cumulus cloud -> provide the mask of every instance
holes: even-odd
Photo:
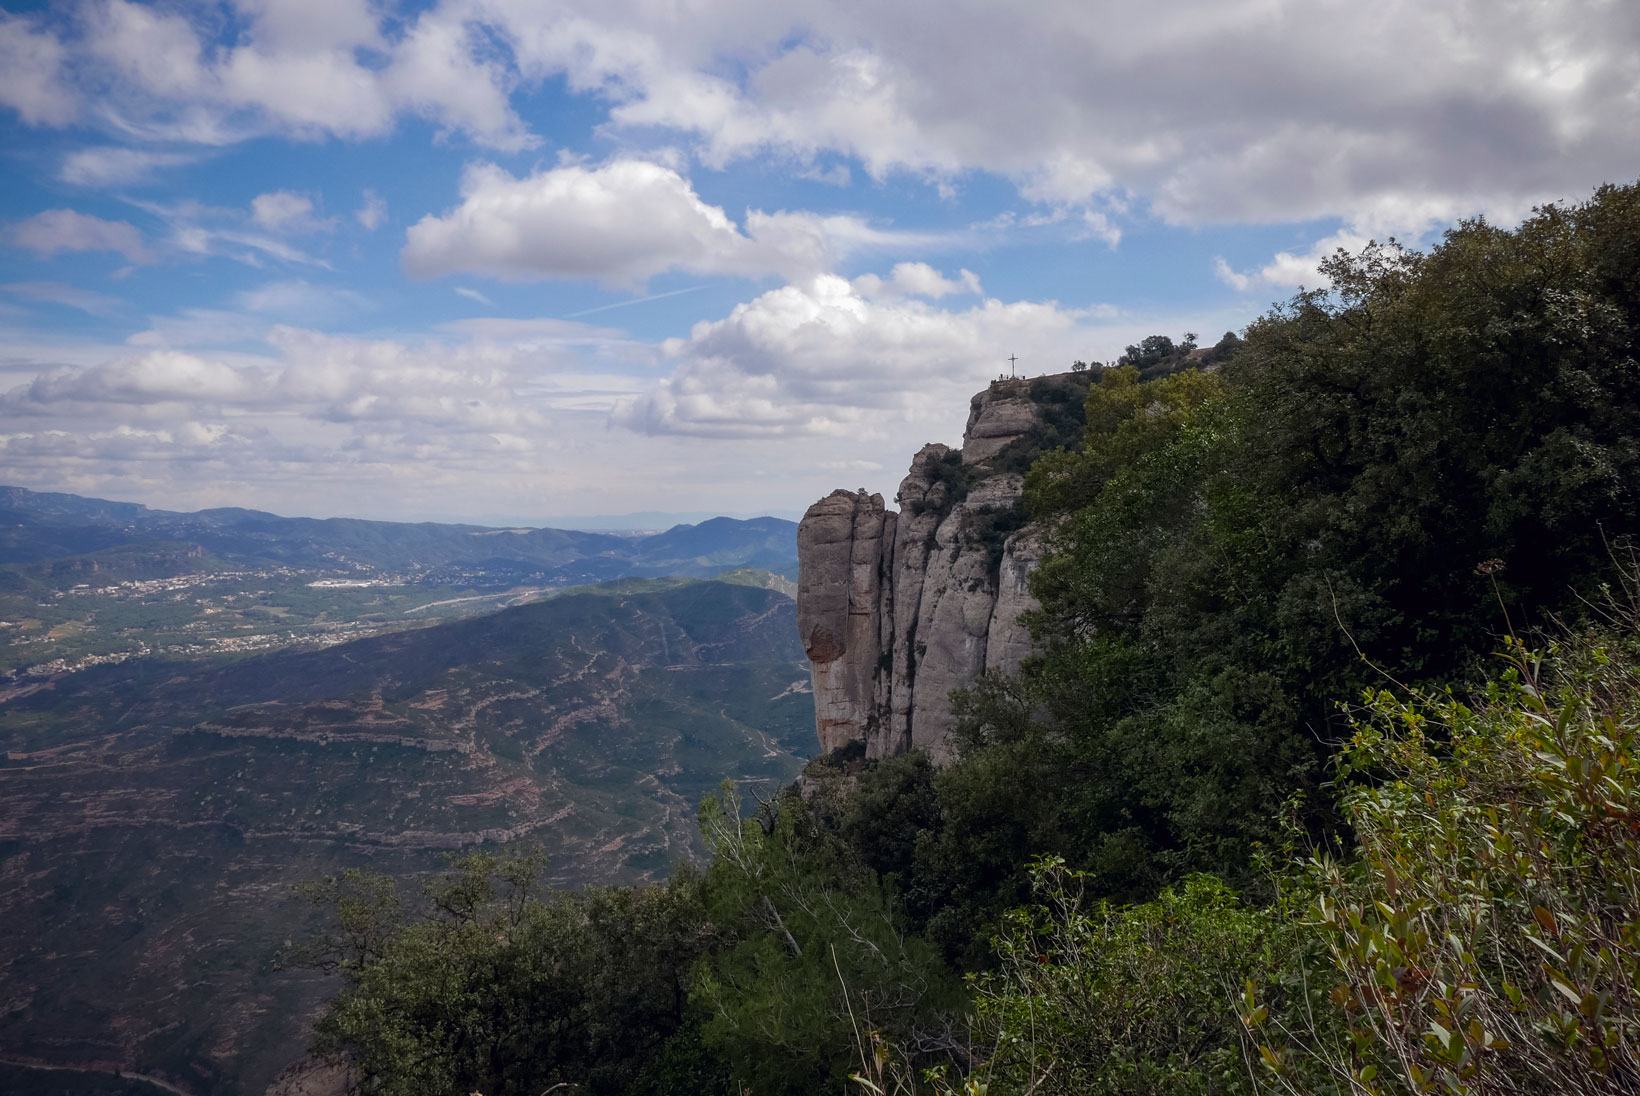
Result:
[[[1328,280],[1318,272],[1320,263],[1341,249],[1351,253],[1360,252],[1373,238],[1357,227],[1348,227],[1319,240],[1307,251],[1301,254],[1285,251],[1280,252],[1260,267],[1237,272],[1223,256],[1216,256],[1213,264],[1215,277],[1238,292],[1246,292],[1258,288],[1292,289],[1301,287],[1316,288],[1325,286]],[[1415,237],[1428,230],[1429,222],[1411,224],[1403,232],[1410,237]],[[1380,239],[1394,234],[1382,233]]]
[[[977,274],[962,268],[957,279],[948,279],[926,263],[916,262],[903,262],[895,265],[887,279],[874,274],[867,274],[853,279],[852,286],[861,296],[869,298],[907,296],[916,296],[937,299],[953,294],[981,294],[982,290]]]
[[[1123,315],[1106,308],[1070,309],[1051,302],[972,300],[965,307],[895,290],[868,297],[844,278],[826,275],[763,295],[658,346],[566,319],[477,318],[448,323],[424,338],[364,338],[259,322],[249,311],[195,309],[157,321],[123,348],[12,344],[10,367],[34,369],[34,376],[0,394],[0,459],[17,482],[191,506],[243,503],[250,496],[263,508],[423,518],[434,496],[466,515],[579,513],[650,506],[685,495],[702,508],[741,509],[824,493],[841,470],[890,493],[908,457],[907,439],[957,441],[970,395],[1018,353],[1024,373],[1058,372],[1076,358],[1107,357],[1154,330],[1183,330],[1179,318]],[[927,294],[964,280],[907,263],[879,282]],[[238,307],[298,299],[313,290],[286,280],[235,295]],[[1230,321],[1193,314],[1189,319],[1214,330]]]
[[[367,0],[237,0],[235,6],[252,20],[256,38],[268,48],[279,50],[322,50],[361,47],[380,48],[383,40],[377,25],[377,18]]]
[[[163,404],[180,402],[245,400],[252,397],[265,386],[261,376],[192,354],[169,350],[156,350],[143,355],[120,359],[92,369],[59,369],[44,373],[27,384],[0,396],[0,405],[9,414],[71,415],[80,413],[88,404]]]
[[[1103,240],[1109,248],[1115,248],[1120,241],[1122,234],[1121,230],[1104,211],[1084,209],[1080,214],[1086,235]]]
[[[462,204],[442,216],[428,215],[409,229],[401,257],[408,272],[420,278],[466,271],[505,279],[592,278],[614,286],[635,286],[667,270],[756,277],[774,273],[797,280],[832,268],[840,259],[864,249],[915,244],[919,237],[875,228],[858,217],[794,212],[748,211],[743,231],[721,208],[703,201],[688,180],[671,168],[645,160],[619,159],[599,167],[565,165],[517,178],[491,163],[469,166],[461,186]]]
[[[882,292],[882,285],[946,289],[952,281],[919,264],[900,264],[889,279],[848,279],[827,275],[764,293],[721,319],[696,324],[686,337],[666,340],[660,347],[671,373],[615,408],[611,424],[640,434],[753,441],[786,439],[797,461],[808,461],[813,450],[798,439],[822,439],[821,446],[845,444],[853,460],[873,460],[889,469],[901,468],[909,455],[907,438],[958,443],[971,394],[1009,369],[1008,357],[1016,355],[1021,376],[1065,372],[1075,360],[1109,360],[1147,335],[1196,327],[1215,331],[1240,326],[1246,319],[1239,310],[1195,311],[1189,316],[1127,313],[1103,303],[1075,309],[1052,301],[980,299],[968,307],[945,307],[913,294]]]
[[[1086,349],[1084,314],[1049,302],[1002,302],[990,298],[964,311],[948,311],[911,298],[870,299],[844,278],[825,275],[804,286],[785,286],[739,306],[723,320],[697,324],[687,338],[669,340],[662,349],[677,364],[671,376],[616,410],[612,421],[634,431],[720,437],[883,435],[927,416],[966,408],[966,396],[996,375],[1007,355],[1017,353],[1040,372],[1058,371]]]
[[[440,6],[384,28],[382,12],[363,0],[238,0],[243,29],[227,38],[213,13],[158,10],[124,0],[101,0],[85,6],[75,34],[47,33],[39,56],[62,55],[58,68],[78,69],[76,83],[96,93],[98,111],[133,136],[221,144],[271,132],[300,137],[367,138],[389,133],[402,115],[419,116],[488,147],[516,151],[538,143],[508,103],[517,78],[495,54],[491,39],[478,25]],[[26,121],[62,121],[40,104],[60,101],[30,90],[46,78],[18,76],[0,85],[19,84],[18,93],[0,98],[20,110]]]
[[[42,212],[11,226],[8,234],[12,243],[33,251],[44,259],[65,252],[111,251],[121,254],[132,264],[152,261],[138,228],[126,222],[111,221],[67,209],[56,209]]]
[[[78,112],[77,97],[65,82],[63,69],[67,50],[57,38],[30,19],[0,11],[0,104],[16,110],[25,123],[37,125],[63,125],[73,120]]]
[[[870,7],[828,4],[806,8],[804,24],[757,22],[770,36],[701,41],[710,31],[668,27],[702,53],[734,48],[751,70],[744,82],[725,81],[679,48],[611,53],[606,76],[627,93],[612,114],[617,122],[667,126],[699,134],[708,155],[721,162],[775,148],[802,155],[839,151],[859,158],[875,176],[898,170],[943,173],[976,167],[1012,176],[1028,198],[1072,204],[1106,193],[1138,193],[1170,220],[1190,224],[1345,215],[1410,196],[1442,195],[1460,211],[1583,190],[1592,179],[1627,177],[1640,127],[1635,105],[1640,86],[1640,15],[1630,6],[1585,0],[1549,7],[1513,3],[1505,19],[1495,9],[1441,2],[1356,8],[1291,2],[1245,4],[1187,0],[1138,7],[1064,2],[1005,9],[974,1],[898,8],[893,19]]]
[[[314,202],[307,195],[281,190],[256,196],[251,202],[251,220],[264,228],[277,232],[298,233],[328,230],[334,226],[333,221],[314,218]]]

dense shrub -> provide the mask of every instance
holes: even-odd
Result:
[[[835,833],[834,805],[789,794],[766,804],[757,818],[743,819],[737,794],[731,786],[705,803],[700,816],[714,858],[705,878],[706,908],[715,943],[696,969],[690,1002],[699,1013],[703,1042],[737,1083],[762,1095],[837,1090],[855,1058],[857,1023],[881,1030],[923,1059],[948,1058],[966,1042],[950,1026],[961,1005],[960,986],[926,941],[909,932],[894,891]]]
[[[1190,876],[1149,903],[1124,908],[1085,896],[1086,877],[1067,870],[1060,858],[1046,858],[1032,867],[1035,903],[1009,913],[996,940],[999,968],[974,979],[976,1051],[984,1056],[978,1072],[995,1095],[1021,1093],[1074,1096],[1163,1096],[1251,1091],[1232,1004],[1248,978],[1268,980],[1287,941],[1271,912],[1243,906],[1222,882],[1208,876]]]
[[[1250,992],[1244,1006],[1272,1077],[1296,1094],[1331,1085],[1361,1093],[1631,1093],[1640,1090],[1640,725],[1640,669],[1634,659],[1637,634],[1630,629],[1607,641],[1581,640],[1533,654],[1514,644],[1508,670],[1473,707],[1446,693],[1404,698],[1373,692],[1344,758],[1347,772],[1372,782],[1353,785],[1343,799],[1358,840],[1350,858],[1318,857],[1307,866],[1307,882],[1319,893],[1303,926],[1327,945],[1329,1001],[1341,1023],[1337,1037],[1322,1039],[1303,1015],[1271,1020]]]
[[[702,922],[698,877],[686,871],[666,887],[589,889],[585,894],[545,891],[538,882],[543,860],[476,853],[465,857],[427,888],[422,914],[408,918],[390,880],[355,873],[307,888],[311,896],[335,909],[338,932],[317,957],[340,968],[347,983],[315,1026],[314,1050],[322,1056],[346,1055],[370,1093],[394,1096],[481,1092],[488,1096],[533,1096],[561,1081],[593,1093],[623,1093],[660,1055],[685,1018],[689,971],[703,943],[698,930]]]

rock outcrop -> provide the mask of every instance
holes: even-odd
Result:
[[[949,694],[989,670],[1015,671],[1031,646],[1019,616],[1033,605],[1026,578],[1043,553],[1040,531],[1024,524],[1020,501],[1034,428],[1043,421],[1042,393],[1054,393],[1062,404],[1086,393],[1080,377],[1070,374],[1031,381],[997,381],[973,398],[961,449],[929,443],[916,454],[898,492],[899,512],[886,509],[882,495],[838,490],[810,507],[799,526],[798,626],[812,669],[817,731],[823,751],[860,741],[871,758],[924,748],[939,762],[948,758],[947,737],[955,721]]]

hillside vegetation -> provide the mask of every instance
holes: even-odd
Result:
[[[1027,477],[1028,516],[1050,529],[1051,552],[1034,577],[1036,654],[1015,678],[982,680],[961,699],[956,762],[939,770],[917,753],[874,763],[840,755],[812,763],[801,784],[748,810],[731,787],[701,810],[713,861],[648,890],[535,895],[531,861],[469,859],[419,897],[356,874],[319,887],[352,944],[329,953],[345,982],[319,1027],[319,1050],[350,1055],[372,1091],[535,1095],[557,1083],[592,1092],[1343,1093],[1620,1093],[1640,1089],[1640,777],[1635,767],[1640,651],[1630,537],[1640,525],[1640,188],[1610,185],[1580,205],[1542,209],[1515,230],[1465,221],[1426,254],[1382,243],[1324,265],[1332,290],[1301,293],[1213,349],[1222,365],[1149,339],[1119,364],[1091,367],[1083,436],[1038,458]]]

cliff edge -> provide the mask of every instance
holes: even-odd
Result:
[[[973,397],[961,449],[929,443],[916,454],[896,498],[900,511],[888,510],[881,495],[838,490],[810,506],[798,528],[798,628],[812,667],[818,738],[825,752],[861,741],[868,757],[887,757],[914,748],[927,750],[938,762],[948,759],[947,736],[954,723],[949,694],[988,670],[1015,671],[1031,647],[1019,617],[1033,604],[1026,577],[1042,556],[1039,532],[1026,523],[1021,500],[1025,471],[1038,452],[1079,438],[1087,388],[1087,375],[1070,373],[1031,379],[997,381]]]

